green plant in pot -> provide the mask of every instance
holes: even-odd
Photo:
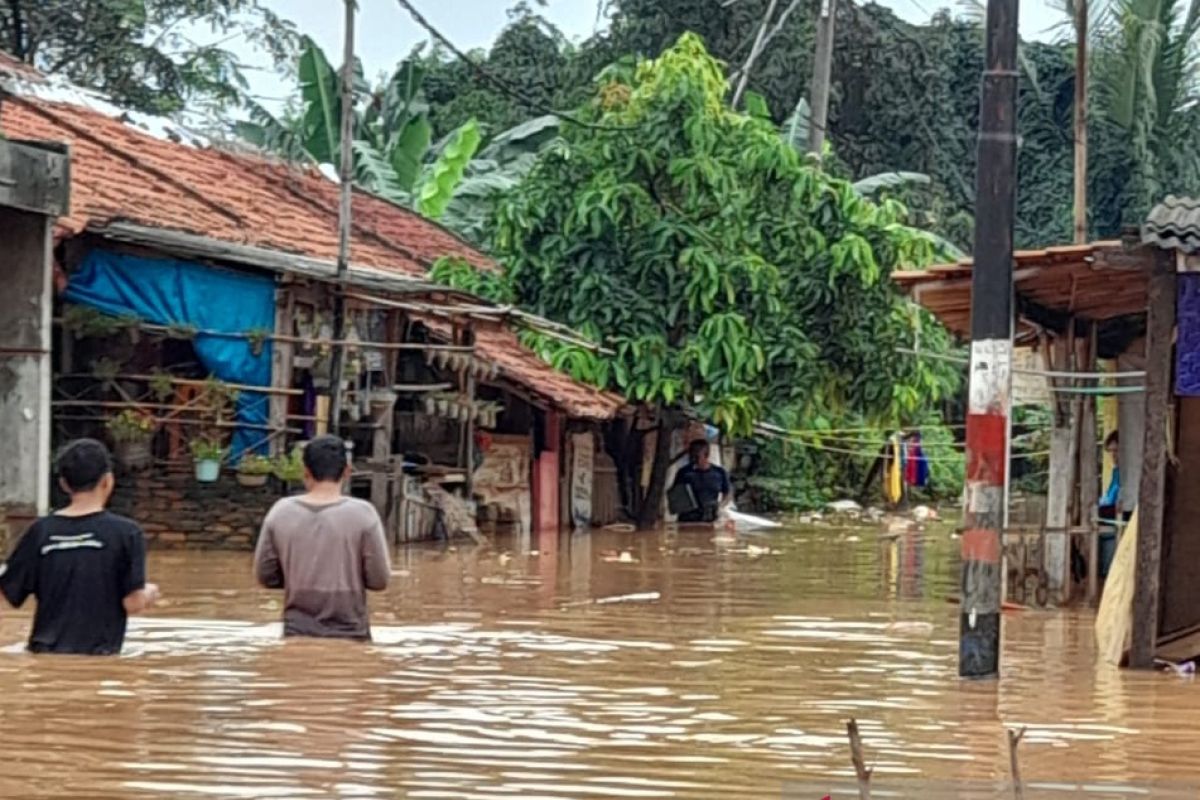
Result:
[[[304,477],[304,470],[302,450],[298,445],[290,454],[277,457],[273,463],[273,472],[276,478],[288,487],[294,487],[302,484]]]
[[[118,462],[131,471],[143,470],[150,466],[153,460],[150,444],[156,429],[156,420],[150,414],[134,409],[126,409],[108,420],[105,426],[114,444],[114,453]]]
[[[190,442],[189,447],[193,457],[196,481],[202,483],[212,483],[218,480],[220,472],[220,466],[225,454],[225,449],[220,441],[206,436],[200,436]]]
[[[240,485],[251,488],[263,486],[274,471],[275,465],[271,458],[255,454],[245,454],[238,463],[237,470],[237,480]]]

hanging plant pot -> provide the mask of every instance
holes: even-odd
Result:
[[[423,401],[424,413],[429,416],[433,416],[436,412],[436,402],[433,397],[426,396]]]
[[[243,487],[248,488],[258,488],[264,486],[270,476],[267,474],[250,474],[239,472],[236,477],[238,484]]]
[[[116,442],[114,450],[117,461],[123,466],[131,471],[138,471],[148,468],[151,464],[153,459],[150,447],[150,439],[129,440]]]
[[[219,460],[197,459],[194,463],[195,478],[198,483],[215,483],[219,480],[221,462]]]

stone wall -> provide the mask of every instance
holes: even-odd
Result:
[[[152,472],[120,475],[109,507],[113,512],[132,518],[141,525],[151,548],[194,548],[250,550],[254,547],[262,520],[272,504],[283,495],[273,481],[260,488],[246,488],[239,485],[234,474],[223,473],[218,483],[205,484],[197,483],[190,472],[166,473]]]

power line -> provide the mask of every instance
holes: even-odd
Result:
[[[458,59],[473,69],[478,76],[508,96],[543,114],[556,116],[562,121],[588,129],[614,131],[630,131],[630,127],[587,122],[567,113],[557,110],[526,95],[519,87],[484,68],[482,64],[472,58],[425,18],[423,14],[414,7],[410,0],[396,0],[399,4],[428,34],[445,47]]]

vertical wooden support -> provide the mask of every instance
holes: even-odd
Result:
[[[1078,452],[1079,496],[1079,523],[1087,532],[1085,551],[1087,564],[1087,602],[1094,605],[1098,599],[1099,561],[1099,528],[1096,522],[1100,488],[1099,461],[1097,456],[1096,395],[1082,395]],[[1097,371],[1097,326],[1092,322],[1081,364],[1084,371],[1093,372]]]
[[[1165,502],[1164,492],[1168,444],[1167,429],[1171,397],[1174,325],[1176,309],[1176,278],[1173,251],[1156,251],[1148,291],[1147,356],[1145,383],[1145,428],[1142,470],[1138,504],[1138,524],[1132,641],[1130,665],[1135,668],[1152,668],[1156,645],[1160,607],[1161,541]]]
[[[282,341],[277,339],[271,342],[272,373],[271,386],[278,388],[291,388],[293,375],[293,342],[286,340]],[[274,334],[288,336],[293,335],[294,297],[292,290],[286,286],[277,287],[275,301],[276,309]],[[289,396],[272,393],[269,402],[270,425],[273,431],[279,431],[287,427]],[[270,444],[272,455],[280,455],[287,452],[287,437],[283,435],[271,437]]]
[[[1054,420],[1050,435],[1050,447],[1045,546],[1043,564],[1051,597],[1057,602],[1063,602],[1069,593],[1070,579],[1070,541],[1066,531],[1070,526],[1070,500],[1074,486],[1077,438],[1073,430],[1072,403],[1064,393],[1056,392],[1054,396]],[[1068,370],[1072,362],[1073,337],[1054,339],[1051,351],[1054,355],[1051,368],[1055,370]],[[1052,388],[1061,388],[1070,382],[1056,379],[1052,383]]]

